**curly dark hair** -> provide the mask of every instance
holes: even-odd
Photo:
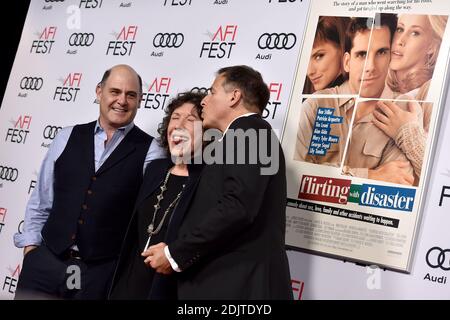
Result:
[[[160,136],[160,142],[161,146],[165,149],[168,154],[170,154],[169,150],[169,146],[167,137],[167,133],[170,120],[173,113],[177,108],[181,107],[184,103],[189,103],[193,104],[198,115],[202,119],[201,115],[202,111],[201,101],[205,97],[204,93],[193,91],[189,91],[185,92],[179,93],[176,97],[171,100],[165,109],[165,115],[162,121],[158,127],[158,132]]]

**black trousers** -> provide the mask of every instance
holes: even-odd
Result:
[[[83,300],[106,299],[116,264],[116,260],[104,260],[97,262],[87,262],[69,255],[57,256],[48,249],[45,245],[41,245],[25,255],[15,294],[15,300],[32,299],[79,299]]]

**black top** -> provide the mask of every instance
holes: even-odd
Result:
[[[137,209],[137,230],[131,231],[137,233],[138,239],[132,250],[132,254],[128,256],[128,262],[124,265],[128,266],[119,280],[114,295],[114,299],[146,299],[150,290],[153,279],[154,273],[151,268],[144,264],[145,257],[141,256],[148,239],[147,227],[151,223],[154,212],[154,205],[157,204],[157,197],[160,193],[162,189],[158,188],[150,195],[143,200]],[[170,174],[167,184],[167,188],[160,203],[160,208],[157,212],[155,217],[154,230],[158,226],[166,210],[169,206],[176,198],[178,194],[182,189],[188,178],[187,176],[179,176]],[[168,213],[159,232],[153,235],[151,239],[150,245],[165,241],[166,234],[176,203]]]

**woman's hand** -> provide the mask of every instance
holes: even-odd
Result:
[[[415,101],[408,101],[407,106],[407,110],[402,110],[396,103],[389,101],[378,101],[377,106],[373,113],[374,116],[373,123],[381,130],[387,135],[394,140],[400,127],[407,123],[411,122],[415,122],[419,121],[419,117],[421,110],[419,103]]]

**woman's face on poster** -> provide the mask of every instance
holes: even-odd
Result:
[[[426,67],[428,62],[428,57],[432,52],[432,33],[433,31],[427,16],[425,15],[414,15],[404,14],[399,17],[392,44],[390,68],[395,71],[407,71],[413,69]]]
[[[341,50],[337,46],[330,42],[322,41],[316,44],[315,42],[311,54],[307,72],[307,76],[313,85],[315,91],[327,88],[341,73],[342,55]]]

